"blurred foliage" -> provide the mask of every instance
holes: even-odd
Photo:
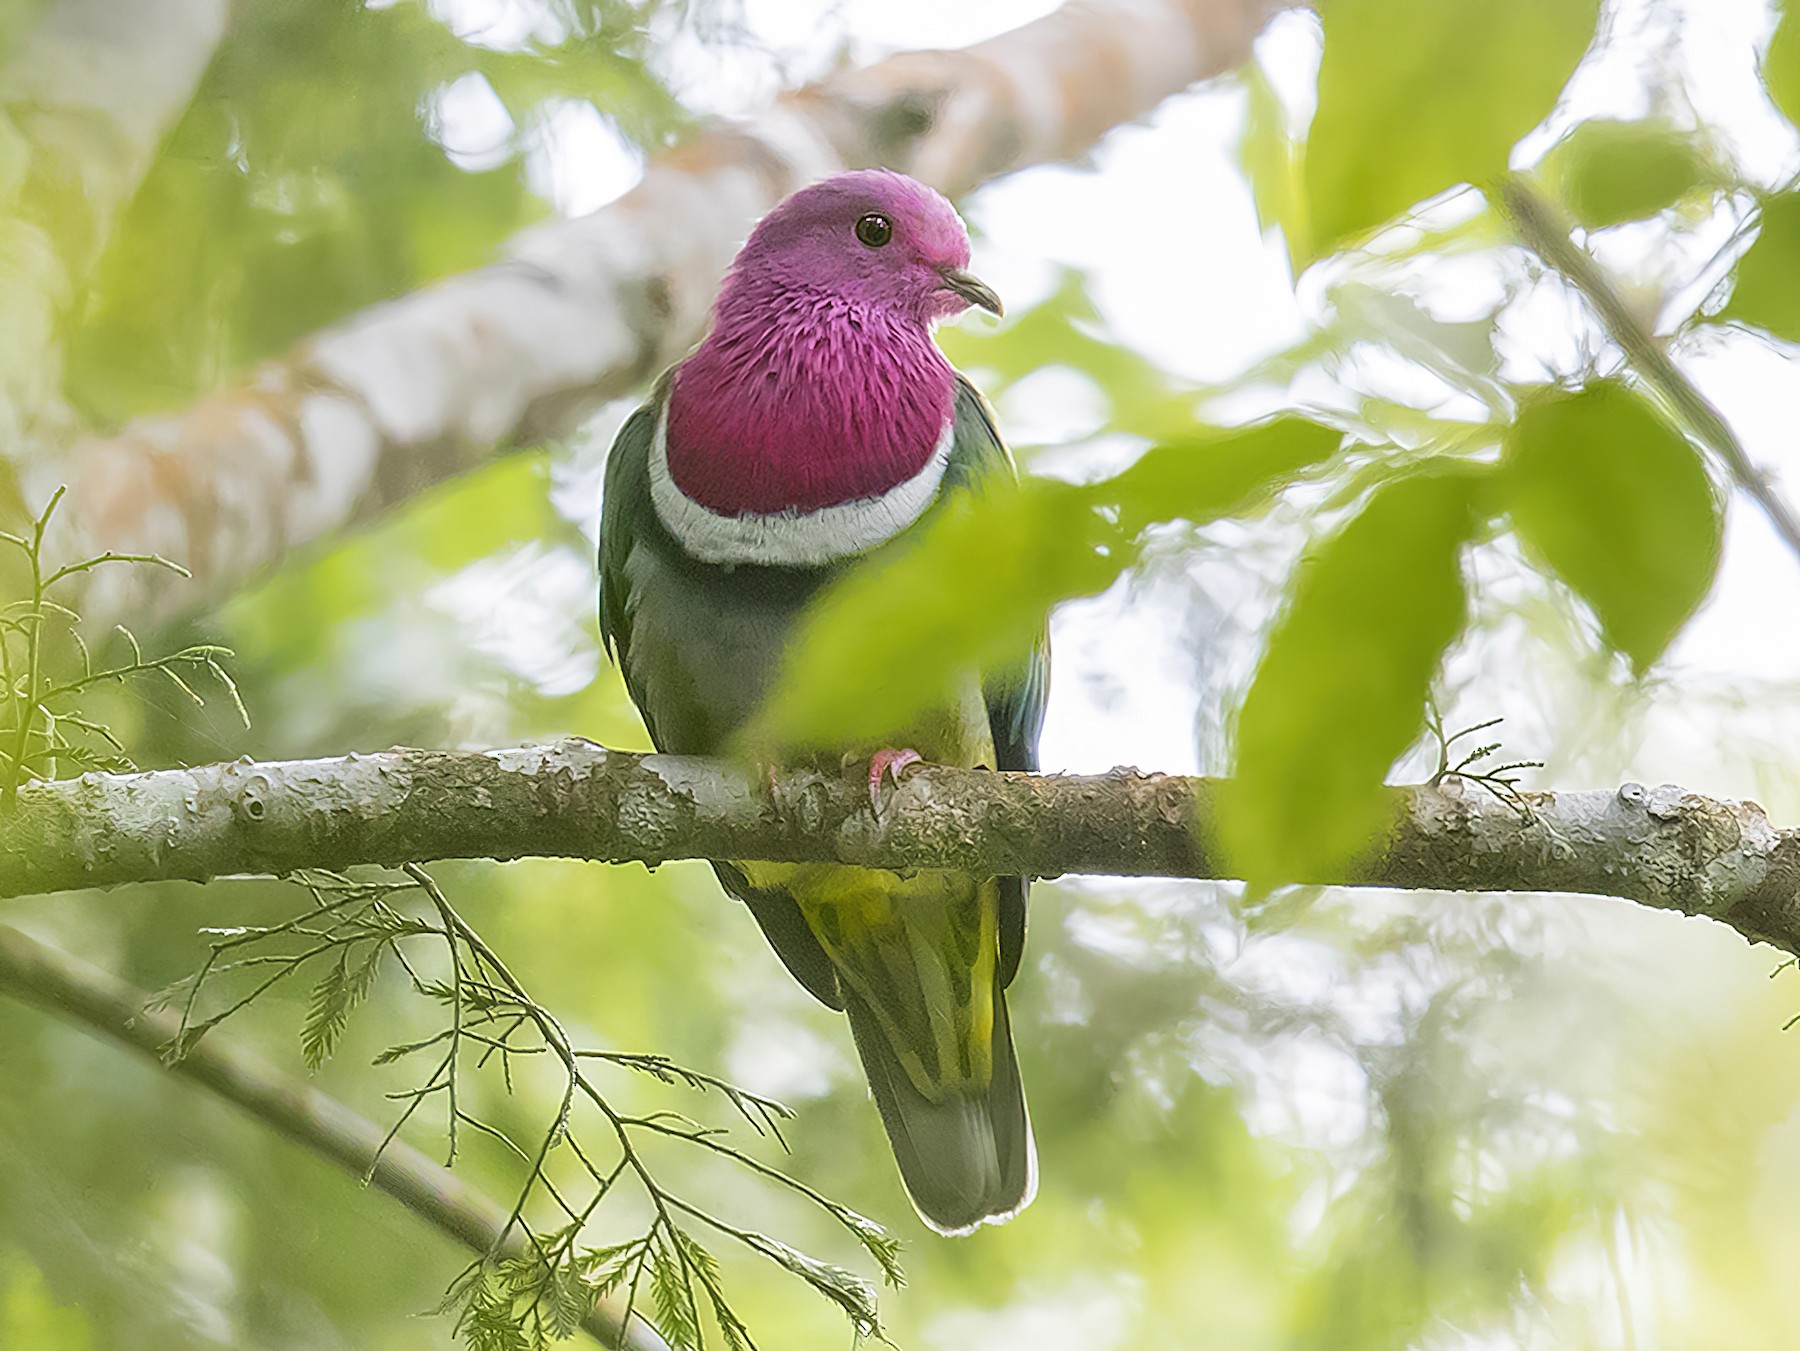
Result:
[[[772,725],[789,740],[864,734],[974,664],[1014,654],[1051,611],[1155,601],[1207,700],[1230,709],[1242,792],[1229,845],[1263,888],[1092,880],[1040,885],[1012,1015],[1043,1163],[1040,1197],[1016,1222],[948,1244],[911,1220],[839,1018],[806,999],[702,865],[605,869],[554,862],[434,869],[442,893],[578,1046],[622,1059],[651,1052],[792,1105],[783,1146],[739,1131],[734,1145],[904,1234],[908,1289],[882,1294],[882,1326],[905,1347],[1630,1348],[1784,1349],[1797,1343],[1800,1059],[1779,1032],[1800,996],[1732,935],[1567,899],[1392,897],[1268,888],[1363,846],[1386,777],[1481,770],[1447,745],[1432,705],[1477,718],[1541,701],[1540,673],[1496,655],[1495,634],[1529,627],[1589,682],[1540,711],[1564,739],[1526,747],[1566,773],[1624,768],[1593,750],[1609,702],[1651,698],[1721,553],[1716,470],[1475,194],[1421,204],[1519,164],[1596,236],[1616,225],[1712,255],[1727,212],[1730,300],[1716,306],[1676,267],[1625,278],[1674,348],[1748,327],[1800,340],[1800,237],[1788,185],[1754,180],[1667,89],[1580,121],[1557,102],[1590,39],[1602,57],[1632,32],[1589,4],[1343,0],[1320,8],[1323,62],[1310,127],[1289,70],[1245,73],[1241,153],[1261,223],[1301,262],[1311,331],[1217,387],[1178,378],[1117,334],[1088,275],[1066,267],[1002,327],[945,331],[944,347],[1003,407],[1032,402],[1051,372],[1094,397],[1093,429],[1022,447],[1022,484],[954,507],[820,610]],[[247,3],[92,270],[46,257],[8,214],[0,274],[54,285],[43,313],[0,299],[4,364],[57,356],[57,392],[101,424],[181,402],[362,306],[482,261],[548,207],[535,187],[557,107],[586,100],[629,145],[652,151],[685,124],[678,55],[716,14],[646,0],[256,3]],[[19,1006],[0,1004],[0,1347],[447,1348],[453,1319],[427,1319],[466,1257],[406,1215],[187,1085]],[[572,445],[509,456],[284,569],[151,650],[229,644],[253,725],[155,686],[85,688],[78,709],[143,764],[585,735],[624,748],[647,742],[594,636],[590,528],[612,408]],[[270,988],[229,1030],[369,1114],[399,1116],[386,1050],[440,1036],[446,1012],[385,958],[364,972],[365,948]],[[248,880],[0,903],[0,915],[157,989],[205,961],[204,927],[280,928],[304,910],[290,884]],[[668,1189],[870,1281],[881,1265],[833,1214],[689,1140],[645,1144]],[[768,1347],[842,1345],[843,1310],[768,1275],[768,1253],[720,1248],[720,1278],[749,1329]],[[541,1139],[568,1086],[544,1055],[461,1083],[460,1106],[517,1142]],[[620,1196],[553,1270],[600,1284],[653,1219],[643,1197]],[[518,1196],[527,1168],[500,1139],[470,1127],[456,1168],[496,1197]],[[490,97],[506,115],[499,145],[450,153],[446,106]],[[1762,66],[1776,107],[1800,110],[1800,39],[1784,14]],[[648,1118],[689,1104],[656,1078],[621,1074],[604,1095],[620,1114]],[[534,1267],[458,1287],[467,1307],[560,1294]],[[0,198],[9,213],[28,128],[9,108],[0,128]],[[1076,709],[1112,697],[1075,650],[1057,680]],[[409,938],[424,986],[452,978],[442,931]],[[1142,626],[1106,630],[1111,669],[1143,675]],[[0,44],[17,41],[54,0],[0,6]],[[565,1195],[584,1185],[581,1160],[553,1148],[544,1175]],[[406,1137],[442,1154],[445,1119],[416,1113]],[[540,1189],[527,1198],[532,1225],[560,1237],[557,1205]],[[697,1310],[664,1310],[722,1337],[703,1288]],[[79,653],[57,647],[55,679],[79,675]],[[132,660],[116,638],[96,668]]]
[[[1791,120],[1800,118],[1800,21],[1790,0],[1774,0],[1779,22],[1764,54],[1762,73],[1769,95],[1778,108]]]
[[[1109,336],[1087,292],[1087,279],[1078,271],[1064,266],[1050,295],[1000,328],[979,335],[966,329],[942,330],[939,341],[953,362],[980,374],[979,386],[990,399],[997,399],[1014,384],[1050,365],[1080,372],[1106,394],[1111,429],[1152,438],[1193,434],[1192,398],[1149,359]]]
[[[1546,157],[1543,168],[1559,179],[1558,187],[1571,214],[1583,226],[1596,229],[1642,219],[1681,202],[1713,176],[1707,155],[1695,138],[1670,125],[1656,122],[1627,122],[1602,119],[1579,123]]]
[[[1238,152],[1250,181],[1259,223],[1265,231],[1279,230],[1287,244],[1290,264],[1297,273],[1304,265],[1302,254],[1312,236],[1305,183],[1303,145],[1293,134],[1289,110],[1260,64],[1252,60],[1242,72],[1248,98],[1244,128]]]
[[[591,101],[623,138],[653,148],[684,123],[680,108],[645,65],[653,7],[619,0],[562,0],[545,11],[541,32],[512,51],[459,37],[423,0],[369,7],[358,0],[321,0],[305,4],[244,4],[192,102],[123,216],[83,303],[82,322],[69,339],[66,393],[79,408],[102,423],[172,406],[357,308],[486,261],[505,237],[547,212],[544,202],[527,189],[525,156],[539,136],[538,120],[564,98]],[[512,124],[501,145],[484,148],[497,165],[473,171],[454,162],[434,137],[437,107],[460,81],[472,81],[503,107]]]
[[[1326,40],[1318,81],[1319,109],[1303,155],[1309,238],[1290,242],[1298,256],[1309,260],[1337,249],[1417,203],[1464,182],[1478,183],[1504,171],[1512,145],[1547,114],[1593,37],[1599,0],[1520,0],[1502,5],[1480,0],[1346,0],[1323,9]]]
[[[1756,239],[1738,262],[1735,288],[1720,314],[1721,319],[1738,321],[1790,341],[1800,340],[1800,241],[1800,192],[1785,192],[1765,197],[1759,204]]]

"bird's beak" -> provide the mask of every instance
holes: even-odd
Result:
[[[991,287],[967,271],[959,269],[946,269],[942,273],[944,288],[971,304],[998,316],[1003,315],[1003,306],[999,297]]]

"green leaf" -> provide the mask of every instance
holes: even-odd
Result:
[[[1176,519],[1200,522],[1260,506],[1293,472],[1326,459],[1338,448],[1342,434],[1299,418],[1287,417],[1150,450],[1113,479],[1085,487],[1034,477],[945,503],[933,518],[864,564],[814,604],[791,651],[784,677],[745,739],[751,746],[815,747],[879,744],[906,731],[910,719],[953,698],[969,672],[992,672],[1022,657],[1042,635],[1049,609],[1062,600],[1100,593],[1136,559],[1135,536],[1149,524]]]
[[[1400,357],[1435,374],[1452,387],[1477,392],[1498,391],[1499,358],[1494,345],[1496,317],[1494,310],[1470,319],[1447,320],[1433,314],[1416,298],[1389,285],[1348,278],[1329,287],[1326,293],[1339,332],[1369,342],[1378,342]],[[1359,411],[1359,419],[1369,426],[1378,426],[1369,419],[1378,409],[1389,417],[1409,418],[1397,404],[1381,408],[1381,400],[1371,399]],[[1438,440],[1441,426],[1422,436],[1415,430],[1418,440]]]
[[[1048,608],[1064,598],[1097,593],[1110,585],[1130,558],[1125,537],[1093,509],[1089,489],[1037,478],[1020,485],[1000,484],[944,505],[935,517],[883,551],[828,592],[807,614],[783,678],[746,738],[753,744],[796,747],[877,744],[904,731],[912,718],[947,701],[971,672],[993,670],[1023,656],[1041,633]]]
[[[903,1288],[907,1283],[900,1259],[901,1243],[889,1231],[879,1224],[841,1205],[833,1205],[829,1211],[851,1234],[880,1267],[884,1280],[895,1289]]]
[[[702,1336],[699,1311],[680,1259],[672,1249],[662,1241],[652,1244],[650,1292],[658,1329],[674,1351],[702,1351]]]
[[[674,1235],[690,1271],[707,1297],[727,1351],[755,1351],[748,1330],[725,1295],[721,1282],[719,1264],[713,1254],[684,1231],[675,1228]]]
[[[42,1272],[28,1256],[13,1248],[0,1249],[0,1345],[55,1351],[86,1351],[101,1344],[87,1313],[79,1305],[63,1303],[47,1283]]]
[[[1719,561],[1722,538],[1721,502],[1694,448],[1630,389],[1609,380],[1573,392],[1551,391],[1527,403],[1508,435],[1501,487],[1516,530],[1524,544],[1594,609],[1608,644],[1627,655],[1640,673],[1658,658],[1710,589]]]
[[[309,1070],[317,1070],[329,1059],[347,1023],[349,1008],[349,972],[347,966],[348,948],[341,950],[337,964],[328,967],[314,988],[308,1012],[301,1031],[303,1058]]]
[[[1761,202],[1759,235],[1737,264],[1733,293],[1717,318],[1752,325],[1786,341],[1800,341],[1800,193],[1792,192],[1769,196]]]
[[[1685,198],[1709,178],[1709,161],[1703,147],[1691,134],[1660,121],[1633,122],[1598,120],[1580,123],[1546,157],[1544,168],[1557,182],[1564,202],[1576,221],[1594,230],[1651,216]]]
[[[567,1339],[575,1335],[583,1321],[595,1307],[598,1297],[593,1287],[584,1280],[578,1266],[571,1261],[548,1269],[544,1283],[543,1303],[549,1328],[555,1339]]]
[[[351,948],[347,945],[340,950],[338,962],[327,969],[315,987],[301,1034],[303,1057],[309,1070],[318,1070],[335,1051],[352,1011],[367,997],[377,975],[385,944],[377,943],[369,949],[355,968],[350,967]]]
[[[1789,5],[1788,0],[1778,0],[1780,18],[1763,60],[1763,76],[1772,101],[1790,121],[1800,121],[1800,18],[1796,18],[1797,8]]]
[[[1120,525],[1133,535],[1152,523],[1179,519],[1200,523],[1225,516],[1241,514],[1267,497],[1295,473],[1328,459],[1340,446],[1343,433],[1299,417],[1284,416],[1230,431],[1194,438],[1186,442],[1153,448],[1126,470],[1092,490],[1099,500],[1117,505]]]
[[[1237,760],[1234,784],[1219,800],[1217,841],[1228,867],[1258,888],[1289,882],[1332,879],[1382,832],[1391,808],[1384,777],[1421,731],[1426,697],[1444,651],[1461,631],[1467,613],[1459,556],[1478,524],[1476,474],[1463,470],[1422,474],[1381,487],[1350,523],[1304,558],[1240,712],[1236,726]]]
[[[1292,270],[1297,276],[1308,249],[1309,230],[1301,148],[1288,127],[1288,111],[1259,62],[1253,60],[1242,69],[1248,97],[1245,129],[1237,151],[1250,185],[1258,220],[1264,233],[1280,228],[1285,241]]]
[[[1307,257],[1329,253],[1420,202],[1461,183],[1479,184],[1505,171],[1512,145],[1547,115],[1594,35],[1599,0],[1334,0],[1320,9],[1325,34],[1318,107],[1306,155],[1305,176],[1313,236]]]
[[[643,1250],[641,1242],[633,1241],[581,1252],[579,1268],[583,1281],[590,1287],[594,1301],[605,1298],[620,1286],[639,1261]]]
[[[851,1323],[858,1339],[882,1337],[877,1292],[867,1281],[845,1268],[817,1259],[773,1238],[754,1232],[745,1232],[738,1235],[741,1241],[807,1282],[815,1291],[841,1308]]]

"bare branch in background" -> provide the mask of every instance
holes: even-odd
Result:
[[[1769,475],[1752,460],[1726,419],[1677,365],[1644,317],[1622,296],[1590,253],[1572,238],[1573,226],[1562,210],[1518,175],[1506,177],[1498,186],[1497,200],[1527,246],[1589,301],[1607,335],[1619,346],[1635,373],[1674,415],[1678,423],[1719,460],[1737,486],[1755,501],[1789,549],[1800,560],[1800,521]]]
[[[26,483],[26,501],[42,501],[59,481],[72,487],[64,535],[52,544],[57,559],[107,550],[160,554],[190,567],[195,580],[174,585],[150,573],[97,577],[73,604],[97,631],[125,617],[139,627],[218,598],[297,547],[373,515],[508,448],[568,432],[601,401],[624,394],[682,353],[698,336],[721,273],[754,219],[808,180],[848,166],[887,164],[956,194],[1009,170],[1080,154],[1112,126],[1145,115],[1171,94],[1241,63],[1268,16],[1295,0],[1092,0],[961,51],[910,52],[787,94],[759,117],[714,127],[652,162],[636,189],[596,214],[522,232],[502,261],[358,315],[178,416],[141,420],[116,437],[84,441]]]
[[[907,778],[872,817],[864,779],[787,770],[770,778],[712,760],[609,752],[584,740],[482,752],[399,750],[327,760],[231,764],[37,784],[20,790],[15,811],[0,818],[0,897],[128,882],[463,858],[571,857],[616,862],[691,858],[831,861],[895,869],[941,867],[993,874],[1085,874],[1214,878],[1226,876],[1206,847],[1207,823],[1228,782],[1117,770],[1101,776],[1030,775],[931,766]],[[1450,775],[1441,784],[1394,790],[1395,828],[1382,846],[1340,874],[1296,881],[1404,889],[1586,893],[1718,920],[1751,938],[1800,954],[1800,829],[1777,830],[1755,804],[1713,800],[1673,787],[1499,795]]]
[[[215,1035],[193,1045],[171,1068],[264,1122],[287,1139],[323,1157],[392,1198],[449,1237],[481,1256],[523,1252],[526,1242],[516,1231],[502,1244],[507,1211],[405,1142],[386,1139],[387,1131],[311,1085],[287,1079],[258,1058]],[[160,1061],[182,1030],[179,1013],[148,1008],[149,996],[110,975],[6,926],[0,926],[0,994],[18,998]],[[581,1323],[598,1344],[623,1351],[669,1351],[661,1336],[635,1315],[629,1335],[622,1335],[621,1311],[612,1298],[601,1302]]]

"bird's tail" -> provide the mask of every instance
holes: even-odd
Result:
[[[995,980],[992,1005],[991,1070],[924,1092],[902,1063],[884,1021],[864,995],[846,984],[844,1002],[856,1045],[908,1193],[920,1217],[936,1231],[949,1235],[966,1234],[984,1222],[999,1222],[1011,1217],[1030,1202],[1037,1186],[1035,1150],[1002,989]]]

